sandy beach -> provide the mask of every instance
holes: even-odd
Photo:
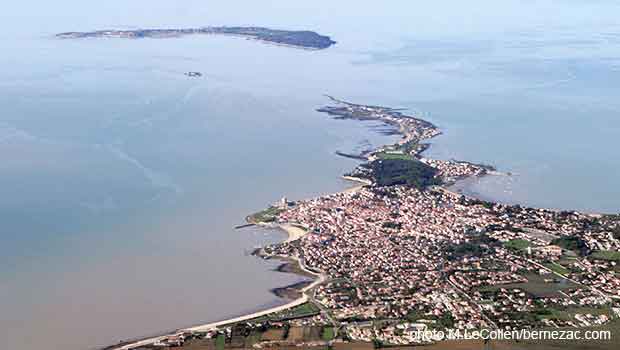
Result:
[[[302,261],[294,257],[299,263],[299,267],[306,272],[317,277],[312,283],[300,290],[301,294],[301,297],[283,305],[278,306],[237,317],[229,319],[191,327],[182,329],[175,332],[134,342],[113,349],[116,350],[128,350],[152,344],[164,338],[169,335],[186,332],[206,332],[228,324],[245,321],[273,313],[285,310],[305,303],[309,301],[309,298],[306,292],[319,285],[325,281],[327,277],[323,274],[318,274],[306,268]],[[306,232],[296,226],[294,231],[298,234],[298,230]]]
[[[308,231],[300,227],[290,224],[279,224],[278,227],[283,230],[288,234],[288,238],[284,241],[287,242],[291,242],[299,239],[304,236],[307,232]]]
[[[326,275],[314,272],[306,268],[303,261],[296,257],[290,257],[297,261],[300,269],[316,278],[312,283],[300,290],[302,296],[286,304],[244,315],[234,318],[195,326],[178,330],[176,333],[187,332],[206,332],[228,324],[245,321],[273,313],[285,310],[308,302],[309,298],[306,293],[322,283],[327,279]],[[302,238],[309,232],[305,229],[291,223],[256,223],[257,226],[261,226],[267,228],[277,228],[286,232],[288,236],[283,242],[292,242]],[[353,186],[336,193],[346,193],[357,192],[365,186],[373,184],[370,180],[349,176],[342,176],[342,179],[356,183]],[[152,344],[171,334],[168,334],[141,340],[117,347],[115,350],[128,350],[138,347]]]
[[[372,181],[365,179],[351,176],[343,175],[341,178],[345,180],[353,182],[358,184],[354,186],[346,189],[342,191],[339,192],[341,193],[350,193],[359,191],[359,190],[365,186],[372,185]]]
[[[195,326],[178,330],[176,332],[137,341],[114,348],[116,350],[127,350],[152,344],[164,338],[168,335],[185,332],[206,332],[228,324],[245,321],[298,306],[303,304],[309,301],[309,297],[306,293],[326,280],[326,275],[317,273],[307,269],[302,261],[296,257],[290,257],[298,262],[300,269],[316,278],[312,283],[300,290],[302,296],[286,304],[248,314],[225,320]],[[259,226],[274,227],[281,229],[287,233],[288,237],[284,242],[291,242],[302,238],[308,231],[292,224],[258,224]],[[356,190],[364,186],[361,185],[345,191]]]

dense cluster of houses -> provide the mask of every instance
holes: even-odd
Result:
[[[472,176],[482,176],[488,173],[488,168],[483,166],[467,162],[451,160],[441,160],[425,158],[421,158],[420,161],[438,170],[437,176],[443,179],[445,182],[450,183],[460,179]]]
[[[570,258],[574,267],[568,266],[562,275],[548,265],[559,261],[565,249],[550,242],[553,238],[580,235],[587,237],[610,237],[597,231],[605,228],[593,224],[591,215],[519,207],[482,202],[441,190],[420,190],[398,186],[384,188],[371,186],[354,193],[339,193],[301,202],[278,216],[280,222],[293,223],[306,227],[310,233],[300,240],[267,247],[268,254],[297,256],[311,269],[325,272],[333,281],[318,287],[316,299],[341,322],[351,322],[349,335],[358,340],[373,339],[398,344],[411,340],[411,333],[401,331],[397,328],[367,329],[354,323],[359,321],[388,319],[413,320],[418,325],[423,319],[429,327],[468,329],[494,326],[508,329],[549,325],[557,327],[593,325],[606,322],[609,318],[608,313],[593,314],[565,311],[561,313],[547,313],[540,310],[575,310],[580,307],[598,308],[611,305],[620,288],[619,281],[608,264],[577,255]],[[538,294],[515,286],[528,284],[528,276],[536,277],[536,283],[547,284],[552,295]],[[529,242],[526,249],[513,249],[508,243],[517,240]],[[562,289],[557,285],[570,282],[571,288]]]

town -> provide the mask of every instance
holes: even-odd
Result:
[[[368,349],[396,346],[427,345],[435,341],[418,337],[420,331],[435,330],[458,331],[489,329],[515,330],[524,329],[575,329],[618,326],[620,311],[620,215],[604,215],[542,209],[488,202],[450,191],[444,186],[463,177],[485,175],[492,167],[465,162],[425,159],[420,153],[429,146],[422,142],[441,133],[433,124],[385,107],[358,105],[333,99],[339,106],[318,109],[338,118],[379,120],[398,129],[403,138],[395,144],[382,147],[368,154],[367,161],[347,175],[365,182],[358,189],[294,202],[285,200],[251,217],[252,222],[303,229],[304,235],[258,249],[254,254],[266,259],[282,259],[295,266],[288,270],[316,277],[314,284],[302,284],[298,292],[300,302],[289,308],[261,316],[194,330],[183,330],[138,346],[129,342],[123,349],[174,347],[193,349],[264,348],[271,349]]]

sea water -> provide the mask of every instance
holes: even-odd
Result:
[[[465,192],[503,201],[558,208],[608,212],[620,212],[620,187],[614,183],[619,171],[620,102],[615,96],[620,77],[620,32],[615,17],[619,10],[616,1],[580,2],[471,1],[457,6],[452,0],[422,4],[410,2],[318,1],[303,3],[284,1],[107,1],[94,4],[75,0],[61,0],[50,3],[27,0],[5,5],[0,16],[0,238],[0,347],[18,349],[58,348],[84,349],[240,314],[283,302],[268,292],[272,288],[300,281],[300,277],[271,271],[278,265],[247,255],[254,247],[283,239],[281,232],[255,229],[233,230],[246,216],[282,198],[300,199],[336,191],[350,185],[338,178],[357,162],[334,155],[334,151],[354,152],[392,142],[397,138],[376,133],[376,124],[332,120],[314,110],[328,103],[325,93],[353,102],[409,108],[409,112],[434,122],[444,131],[426,155],[487,163],[512,176],[490,177],[460,185]],[[52,37],[56,32],[139,27],[197,27],[205,25],[258,25],[287,29],[309,29],[332,37],[338,45],[322,51],[296,50],[237,38],[211,36],[134,40],[111,39],[59,40]],[[202,78],[186,78],[186,71],[201,71]]]

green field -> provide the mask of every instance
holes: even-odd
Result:
[[[270,320],[274,321],[279,320],[284,320],[305,317],[316,315],[321,311],[315,304],[308,302],[292,308],[274,313],[258,317],[250,320],[252,322],[262,322]]]
[[[612,316],[611,310],[607,307],[602,307],[598,308],[592,307],[582,307],[575,306],[571,307],[560,309],[546,307],[535,310],[536,317],[542,319],[544,318],[549,319],[568,320],[572,320],[576,314],[606,315],[610,317]]]
[[[272,206],[271,207],[251,215],[250,215],[249,219],[251,219],[249,221],[257,223],[264,222],[273,222],[279,214],[283,212],[284,210],[280,208]]]
[[[591,254],[590,257],[596,259],[612,261],[620,261],[620,252],[618,251],[596,251]]]
[[[225,346],[225,336],[222,334],[221,334],[217,336],[216,341],[216,350],[223,350]]]
[[[480,289],[482,291],[489,291],[498,290],[502,288],[509,289],[514,288],[518,288],[535,295],[535,296],[544,297],[557,296],[560,290],[569,289],[580,288],[580,286],[563,278],[558,282],[546,282],[545,279],[561,279],[555,275],[549,275],[544,277],[536,274],[526,274],[524,275],[528,280],[528,282],[522,283],[515,283],[491,286],[487,286]]]
[[[334,329],[333,327],[324,327],[322,331],[322,339],[326,341],[330,341],[330,340],[334,339],[335,334]]]
[[[531,244],[529,241],[522,239],[514,239],[504,243],[504,246],[509,249],[520,251],[521,251],[528,249],[526,248],[531,246]]]
[[[289,310],[289,314],[296,315],[300,315],[316,313],[320,311],[318,307],[313,304],[309,302],[302,304],[293,308]]]
[[[411,155],[403,153],[402,153],[381,152],[376,154],[376,155],[379,159],[388,160],[412,160],[413,158]]]
[[[554,262],[549,262],[551,263],[545,263],[544,266],[545,266],[553,271],[562,275],[565,275],[569,273],[569,270],[563,266],[559,264]]]

